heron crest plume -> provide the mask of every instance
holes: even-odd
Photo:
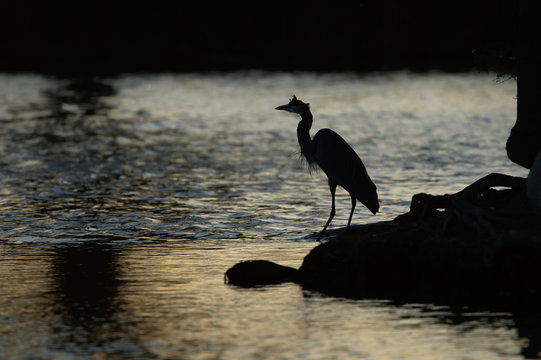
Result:
[[[309,107],[310,104],[309,103],[305,103],[300,100],[297,99],[296,95],[293,95],[293,96],[288,105],[291,106],[293,106],[304,105]]]

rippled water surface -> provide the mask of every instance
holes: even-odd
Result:
[[[333,127],[358,151],[378,189],[382,211],[375,218],[360,204],[352,220],[357,224],[390,219],[408,210],[410,197],[417,192],[452,193],[493,171],[523,176],[527,173],[506,159],[505,142],[516,115],[516,84],[512,81],[497,83],[492,75],[391,73],[375,75],[243,72],[231,73],[170,75],[129,75],[113,78],[77,81],[22,74],[0,76],[0,358],[29,359],[516,359],[537,353],[539,328],[516,314],[484,312],[425,304],[393,304],[385,300],[350,300],[325,297],[290,284],[244,290],[223,284],[225,270],[240,260],[261,258],[296,267],[311,248],[330,211],[330,196],[323,172],[310,173],[299,157],[295,115],[273,110],[294,95],[310,103],[315,117],[314,128]],[[350,203],[348,194],[339,190],[331,235],[339,232],[347,222]]]

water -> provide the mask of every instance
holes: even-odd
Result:
[[[225,270],[240,260],[266,259],[297,268],[311,248],[330,211],[330,197],[323,172],[310,173],[300,159],[296,136],[297,116],[273,110],[294,95],[312,104],[314,128],[331,127],[343,135],[361,156],[379,191],[382,212],[375,217],[359,205],[353,223],[389,220],[408,210],[410,197],[419,192],[438,194],[455,192],[492,171],[524,176],[526,172],[506,159],[505,142],[516,115],[515,82],[496,83],[492,75],[395,73],[361,76],[350,74],[272,73],[252,72],[171,75],[129,75],[82,83],[31,75],[0,75],[0,358],[22,359],[516,359],[537,354],[540,331],[536,317],[423,304],[394,304],[386,300],[351,300],[325,297],[290,284],[245,290],[223,284]],[[340,189],[331,234],[336,233],[346,224],[350,203],[347,193]]]

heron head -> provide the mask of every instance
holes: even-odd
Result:
[[[295,95],[293,97],[288,104],[279,106],[274,109],[279,110],[284,110],[290,112],[299,114],[307,109],[309,109],[309,103],[305,103],[297,99]]]

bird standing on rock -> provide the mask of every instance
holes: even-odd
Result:
[[[357,199],[363,204],[374,214],[378,213],[379,205],[376,187],[370,178],[362,161],[348,143],[339,135],[331,129],[322,129],[318,131],[312,140],[309,131],[312,125],[313,119],[308,102],[304,103],[294,96],[288,104],[276,107],[276,110],[282,110],[298,114],[302,117],[297,128],[297,135],[302,154],[310,165],[316,164],[326,173],[332,198],[332,206],[329,218],[326,223],[318,238],[320,240],[335,214],[335,192],[338,184],[350,194],[352,205],[347,227],[349,228]]]

